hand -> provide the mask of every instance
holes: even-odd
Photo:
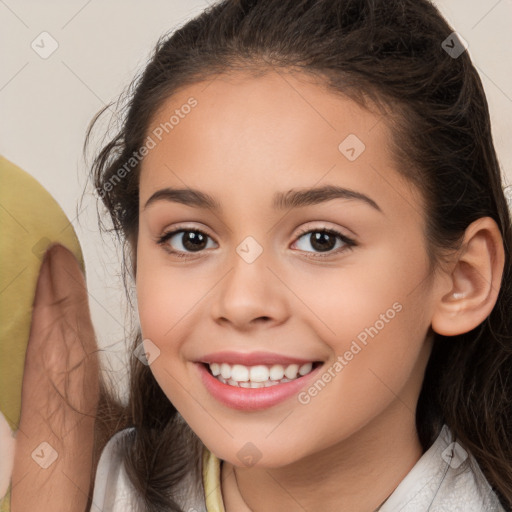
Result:
[[[63,246],[55,245],[47,252],[42,264],[36,289],[30,334],[26,352],[21,404],[21,418],[17,434],[11,493],[11,512],[80,511],[86,510],[92,485],[92,458],[94,442],[94,424],[99,395],[99,367],[95,337],[90,317],[85,279],[73,254]]]

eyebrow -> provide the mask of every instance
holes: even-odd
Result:
[[[321,187],[308,189],[290,190],[284,193],[279,191],[273,195],[272,208],[276,210],[284,210],[292,208],[298,208],[310,205],[315,205],[335,199],[341,199],[358,200],[364,202],[383,214],[381,209],[375,201],[369,197],[359,192],[349,189],[332,185],[328,185]],[[189,188],[181,189],[172,188],[168,187],[157,191],[149,198],[145,204],[144,209],[155,202],[164,200],[183,204],[188,206],[206,209],[217,212],[222,212],[222,206],[216,199],[208,194],[201,191]]]

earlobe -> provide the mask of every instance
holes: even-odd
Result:
[[[444,289],[436,303],[432,319],[432,328],[436,333],[447,336],[452,336],[468,332],[476,327],[488,317],[496,303],[502,279],[505,257],[502,236],[496,223],[491,217],[483,217],[475,221],[467,228],[461,248],[457,255],[456,259],[451,266],[451,274],[449,278],[448,292]]]

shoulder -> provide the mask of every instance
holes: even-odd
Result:
[[[449,505],[455,510],[474,511],[505,512],[497,496],[490,485],[476,460],[454,437],[446,424],[441,431],[439,451],[444,465],[440,462],[440,467],[444,467],[446,472],[445,485],[441,487],[439,499],[435,510],[445,510],[444,504]]]
[[[431,447],[427,450],[399,485],[395,491],[383,506],[380,512],[389,512],[397,510],[404,512],[414,512],[426,510],[430,512],[505,512],[492,488],[486,479],[474,457],[459,443],[455,440],[448,426],[444,425],[438,437]]]
[[[90,512],[100,512],[104,511],[119,512],[126,510],[136,510],[138,500],[136,492],[132,485],[124,468],[122,457],[122,446],[129,436],[134,434],[135,428],[128,428],[117,433],[108,441],[103,450],[98,465],[96,473],[92,502]]]
[[[95,480],[92,503],[90,512],[132,512],[145,510],[143,501],[131,482],[124,467],[123,457],[124,447],[135,434],[135,428],[127,428],[115,434],[104,447],[98,465]],[[186,511],[191,510],[198,512],[206,512],[204,496],[201,485],[194,481],[191,475],[187,475],[182,482],[179,490],[174,498],[177,503]]]

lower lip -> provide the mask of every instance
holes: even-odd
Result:
[[[196,363],[200,373],[201,378],[206,388],[214,398],[230,408],[247,411],[264,409],[275,405],[299,393],[302,388],[313,378],[317,375],[323,366],[323,363],[309,373],[292,381],[267,387],[259,388],[242,388],[222,383],[210,373],[203,363]]]

